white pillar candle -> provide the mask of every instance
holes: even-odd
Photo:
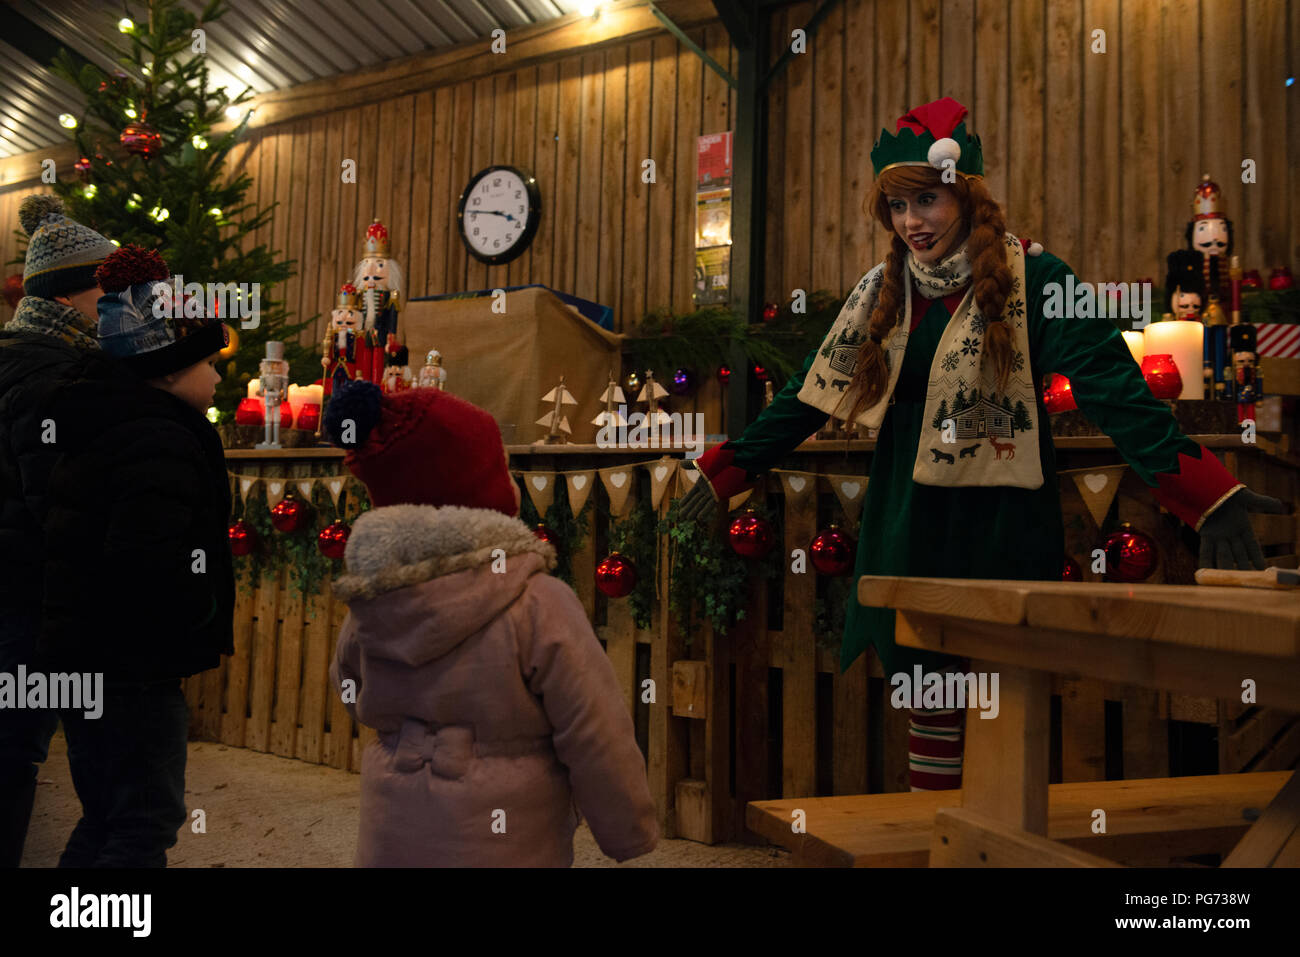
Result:
[[[248,384],[247,393],[247,398],[259,398],[258,393],[260,386],[260,378],[252,378]]]
[[[1144,330],[1144,356],[1167,354],[1171,355],[1182,381],[1182,388],[1178,399],[1204,399],[1203,352],[1205,325],[1198,320],[1171,320],[1150,323]]]
[[[305,395],[305,402],[320,405],[323,403],[323,385],[316,384],[301,387],[300,394]]]
[[[295,384],[288,385],[288,400],[291,411],[291,418],[295,428],[302,405],[306,402],[305,390]]]
[[[1136,363],[1140,366],[1144,357],[1144,336],[1142,331],[1123,331],[1122,335],[1131,352]]]

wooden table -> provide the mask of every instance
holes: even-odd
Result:
[[[1000,713],[990,721],[975,710],[967,712],[961,808],[999,827],[1047,844],[1050,674],[1094,678],[1208,697],[1239,698],[1246,682],[1254,682],[1255,704],[1300,712],[1300,591],[1219,587],[1039,582],[862,576],[857,593],[861,604],[897,609],[896,639],[899,644],[969,658],[969,672],[999,675]],[[1294,775],[1224,864],[1254,866],[1290,862],[1300,866],[1300,775]]]

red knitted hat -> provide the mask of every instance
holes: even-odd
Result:
[[[372,384],[354,380],[335,392],[327,408],[325,427],[348,452],[344,463],[367,487],[374,507],[407,504],[493,509],[514,517],[518,512],[499,427],[489,412],[446,392],[428,387],[383,394]],[[343,425],[350,417],[355,423],[355,444],[348,445]]]

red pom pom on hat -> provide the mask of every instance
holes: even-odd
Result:
[[[155,250],[147,250],[132,244],[126,244],[110,254],[95,271],[95,278],[104,293],[117,293],[139,283],[164,281],[170,277],[169,266]]]

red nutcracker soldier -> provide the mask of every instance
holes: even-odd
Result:
[[[382,380],[384,364],[382,350],[391,335],[397,332],[398,314],[402,307],[404,281],[400,265],[389,256],[389,238],[387,228],[376,218],[367,230],[363,246],[363,257],[356,268],[353,282],[360,292],[360,301],[365,341],[374,348],[371,367],[365,370],[364,378],[377,383]]]
[[[385,362],[383,381],[381,385],[382,392],[391,393],[411,388],[411,374],[409,366],[409,351],[400,341],[399,336],[395,333],[389,336],[383,351]]]
[[[368,374],[378,360],[382,369],[382,353],[366,342],[361,334],[360,295],[352,283],[344,283],[336,297],[336,308],[332,311],[330,332],[322,344],[323,390],[325,397],[330,396],[337,382],[354,379],[373,381]]]

